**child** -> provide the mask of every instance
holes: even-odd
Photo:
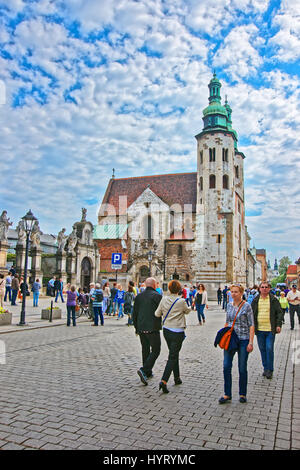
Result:
[[[122,287],[122,285],[118,285],[118,290],[115,297],[114,301],[117,302],[118,308],[118,316],[117,320],[125,315],[123,313],[123,308],[125,293]]]

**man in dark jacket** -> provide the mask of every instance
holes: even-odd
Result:
[[[260,283],[259,291],[260,293],[254,298],[251,304],[254,317],[255,331],[264,369],[263,375],[269,379],[271,379],[273,374],[274,354],[274,349],[275,335],[281,333],[282,319],[282,310],[278,298],[269,292],[271,287],[268,282],[264,281]]]
[[[133,310],[133,322],[136,332],[140,338],[142,349],[142,356],[143,366],[137,372],[144,386],[148,384],[147,379],[152,376],[152,369],[156,360],[160,354],[161,344],[160,334],[161,326],[161,318],[155,317],[154,313],[158,307],[162,297],[156,290],[156,282],[154,278],[148,278],[145,283],[146,289],[136,297]]]

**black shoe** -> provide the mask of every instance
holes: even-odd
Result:
[[[239,398],[240,403],[246,403],[247,402],[247,398],[244,396],[240,396],[240,400]]]
[[[164,394],[165,393],[169,393],[169,389],[168,391],[167,386],[165,383],[161,382],[159,384],[159,390],[162,390]]]
[[[174,381],[175,385],[179,385],[182,384],[182,380],[179,378],[175,378]]]
[[[219,400],[219,404],[224,404],[230,401],[231,401],[231,397],[227,397],[227,398],[223,396],[223,398],[222,396]]]
[[[139,369],[137,372],[137,373],[139,376],[141,381],[144,385],[148,385],[147,378],[146,374],[144,373],[142,369]]]
[[[273,373],[273,372],[268,370],[267,372],[266,370],[266,375],[265,375],[267,379],[272,379]]]

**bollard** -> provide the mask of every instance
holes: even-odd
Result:
[[[52,318],[53,308],[53,301],[51,301],[51,307],[50,311],[49,322],[52,322]]]

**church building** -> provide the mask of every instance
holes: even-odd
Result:
[[[122,268],[118,272],[118,279],[125,283],[132,278],[138,284],[151,274],[160,281],[167,281],[176,277],[184,283],[202,282],[206,287],[210,296],[215,297],[217,288],[233,282],[246,283],[247,240],[245,222],[244,179],[244,154],[238,150],[236,131],[232,128],[231,109],[226,98],[224,106],[221,102],[221,84],[215,73],[209,84],[209,104],[203,111],[203,130],[196,136],[197,146],[197,171],[190,173],[177,173],[125,178],[110,178],[98,215],[98,223],[94,231],[94,239],[98,242],[100,257],[100,272],[102,276],[112,280],[116,277],[111,265],[112,252],[122,253]]]

